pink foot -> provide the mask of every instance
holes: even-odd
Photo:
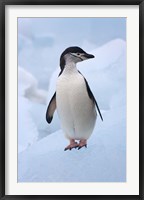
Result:
[[[84,140],[80,140],[80,142],[78,146],[78,150],[82,148],[82,147],[86,147],[87,149],[87,140],[83,139]]]
[[[74,149],[72,148],[77,148],[79,146],[77,142],[76,143],[74,139],[72,139],[71,138],[70,143],[64,150],[64,151]]]

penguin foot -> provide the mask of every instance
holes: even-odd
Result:
[[[76,142],[74,141],[76,140],[70,140],[70,144],[64,149],[64,151],[69,150],[73,150],[71,149],[75,148],[79,147],[79,144]]]
[[[78,150],[79,150],[83,147],[86,147],[87,149],[87,140],[80,140],[80,142],[78,146]]]

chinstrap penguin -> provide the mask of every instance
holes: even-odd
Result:
[[[51,123],[55,109],[56,111],[56,108],[60,119],[62,129],[66,137],[71,143],[63,150],[70,150],[73,148],[78,148],[78,150],[85,146],[87,148],[87,141],[91,135],[93,131],[95,124],[97,116],[97,109],[102,120],[103,120],[99,107],[85,77],[79,72],[76,66],[77,63],[88,59],[94,58],[94,55],[89,54],[85,52],[85,51],[78,47],[69,47],[61,54],[60,59],[60,65],[61,71],[58,77],[56,87],[56,91],[53,96],[49,103],[46,113],[46,119],[48,123]]]

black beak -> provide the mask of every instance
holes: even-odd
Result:
[[[87,54],[87,52],[84,56],[85,58],[90,59],[90,58],[94,58],[94,55],[90,54]]]

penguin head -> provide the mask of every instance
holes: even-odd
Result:
[[[94,58],[94,55],[86,53],[84,50],[79,47],[73,46],[75,47],[70,47],[66,49],[65,50],[61,55],[60,58],[60,66],[62,70],[65,66],[67,61],[68,62],[72,62],[76,63],[79,62],[92,58]]]

